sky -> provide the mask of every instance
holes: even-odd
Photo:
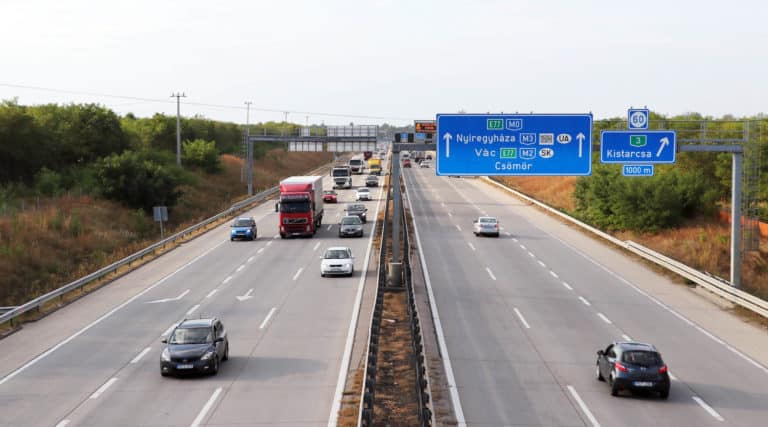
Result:
[[[667,116],[694,111],[715,118],[729,113],[739,117],[768,111],[768,1],[651,0],[618,1],[494,0],[263,1],[135,0],[128,2],[89,0],[0,0],[0,99],[18,98],[20,104],[96,102],[125,115],[150,116],[156,112],[175,115],[176,105],[170,94],[183,91],[182,116],[202,115],[213,119],[245,123],[247,101],[251,101],[250,122],[285,119],[300,124],[409,124],[416,119],[433,119],[436,113],[532,113],[593,113],[596,119],[624,116],[628,108],[646,106]]]

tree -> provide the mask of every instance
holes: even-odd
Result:
[[[221,165],[219,155],[216,149],[216,145],[215,141],[208,141],[201,139],[197,139],[192,141],[184,141],[182,149],[183,157],[183,164],[187,165],[200,167],[207,172],[212,173],[221,171]]]
[[[138,153],[130,151],[123,152],[125,153],[108,156],[97,163],[96,170],[101,194],[106,198],[119,201],[130,207],[141,208],[148,212],[155,206],[162,205],[171,207],[175,205],[182,193],[178,188],[182,181],[181,172],[174,166],[167,166],[144,158]]]

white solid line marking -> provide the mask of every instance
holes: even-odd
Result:
[[[90,399],[96,399],[108,389],[113,383],[117,381],[117,377],[114,377],[110,379],[105,383],[95,392],[90,396]]]
[[[462,231],[461,227],[457,224],[456,225],[456,229],[457,227],[458,231]]]
[[[514,311],[521,321],[525,327],[525,328],[530,329],[530,326],[522,314],[518,309],[519,308],[514,308]]]
[[[486,271],[487,271],[489,275],[494,281],[497,280],[496,278],[490,269],[491,268],[486,267]]]
[[[320,242],[319,242],[314,246],[313,251],[315,251],[319,248],[320,244]]]
[[[579,406],[591,423],[593,427],[600,427],[599,423],[584,402],[576,391],[574,387],[570,385],[566,385],[573,398],[575,399]]]
[[[331,224],[329,224],[327,228],[327,230],[331,230],[333,225]]]
[[[259,329],[264,329],[268,322],[275,312],[276,311],[276,307],[273,307],[269,312],[261,324],[260,323]]]
[[[587,306],[591,306],[591,303],[586,299],[582,296],[577,297],[582,301],[583,304]]]
[[[218,292],[218,289],[214,289],[206,295],[206,298],[210,298]]]
[[[597,314],[602,320],[608,324],[612,324],[611,320],[607,318],[604,314],[600,313],[597,313]]]
[[[70,420],[66,419],[64,420],[63,420],[57,424],[56,425],[55,427],[66,427],[70,422]]]
[[[222,391],[222,387],[218,387],[203,407],[200,412],[194,420],[191,425],[191,427],[198,427],[202,422],[205,417],[212,407],[215,402]]]
[[[253,261],[255,257],[253,256],[252,256],[248,258],[247,262],[249,262],[249,263]],[[263,248],[262,249],[263,251]]]
[[[521,244],[519,244],[519,247],[524,250],[527,250],[527,247],[525,245]]]
[[[535,258],[535,254],[531,253],[533,252],[528,251],[528,255],[533,258]]]
[[[238,272],[242,271],[245,267],[245,265],[243,265],[239,266],[236,270],[236,272]]]
[[[200,304],[196,304],[196,305],[190,308],[186,313],[187,316],[190,315],[196,311],[200,306]]]
[[[724,421],[724,418],[716,411],[699,397],[697,396],[692,396],[692,399],[711,415],[713,417],[719,421]]]
[[[672,372],[668,370],[668,374],[671,380],[676,381],[678,381],[678,378],[671,373]]]
[[[555,278],[559,278],[559,277],[555,272],[550,270],[550,274]]]
[[[474,251],[476,250],[475,246],[470,242],[467,242],[469,247]]]
[[[300,268],[299,268],[293,277],[292,280],[297,280],[297,279],[302,272],[303,271],[303,267],[302,267]]]
[[[229,276],[225,278],[222,282],[222,284],[226,284],[230,281],[232,280],[232,276]]]
[[[546,268],[547,266],[544,262],[539,260],[538,263],[540,266]]]
[[[631,337],[627,336],[629,335],[623,334],[622,337],[625,341],[632,341]]]
[[[143,356],[145,356],[151,349],[151,347],[148,347],[143,350],[135,357],[130,362],[131,364],[135,364],[139,362]]]
[[[562,282],[562,285],[567,289],[572,291],[574,289],[566,282]]]

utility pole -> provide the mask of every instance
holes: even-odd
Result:
[[[250,105],[253,103],[250,101],[246,101],[245,104],[247,108],[246,124],[246,128],[245,132],[246,136],[247,152],[247,163],[248,185],[248,195],[251,196],[253,195],[253,165],[254,167],[253,158],[253,144],[249,137],[249,117]]]
[[[185,93],[176,93],[172,93],[170,97],[175,97],[177,100],[177,160],[177,165],[181,167],[181,137],[180,114],[180,97],[186,97]]]
[[[285,111],[287,112],[284,112],[284,122],[286,122],[286,124],[288,120],[288,116],[289,112]]]

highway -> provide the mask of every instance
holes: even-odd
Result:
[[[759,343],[765,341],[765,333],[742,322],[683,286],[659,284],[667,280],[625,255],[567,227],[508,194],[478,179],[438,178],[432,168],[404,169],[404,177],[441,326],[437,333],[444,340],[458,398],[457,420],[471,426],[750,426],[765,425],[768,418],[768,370],[730,342],[737,340]],[[612,340],[632,340],[651,342],[660,350],[673,376],[671,394],[666,402],[653,396],[625,395],[612,397],[606,384],[595,379],[596,350],[605,348]],[[482,213],[498,217],[504,230],[498,239],[473,236],[471,221]],[[712,332],[709,327],[722,327],[720,332]]]
[[[328,426],[346,374],[344,358],[351,344],[350,326],[367,271],[366,256],[371,246],[371,234],[382,195],[379,188],[373,190],[374,201],[364,202],[369,209],[364,238],[338,239],[338,224],[345,202],[354,201],[354,190],[339,190],[340,204],[326,204],[322,230],[313,238],[280,239],[273,200],[241,215],[257,218],[258,240],[229,242],[229,222],[141,267],[101,289],[26,327],[0,342],[0,426],[215,426],[278,425]],[[213,315],[222,318],[230,340],[230,360],[222,364],[219,374],[213,377],[165,378],[160,375],[161,336],[182,319]],[[351,246],[355,260],[354,277],[320,278],[320,257],[327,246]],[[354,186],[364,186],[364,175],[355,175]],[[330,178],[324,178],[325,189],[331,188]]]

